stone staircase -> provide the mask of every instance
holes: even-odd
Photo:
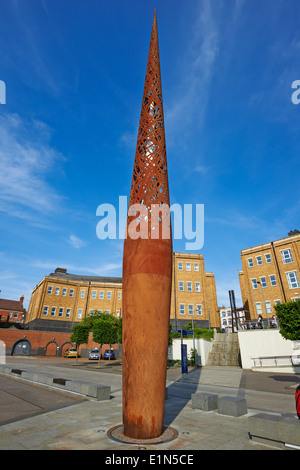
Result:
[[[207,366],[235,366],[240,367],[239,352],[239,347],[238,334],[234,333],[215,333],[211,351],[208,358]]]

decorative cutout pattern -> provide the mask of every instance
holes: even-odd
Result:
[[[142,104],[135,158],[129,203],[129,207],[135,204],[140,204],[146,207],[148,212],[148,222],[151,218],[151,204],[157,204],[160,206],[165,205],[170,206],[169,195],[167,165],[163,109],[159,54],[156,14],[155,16],[152,30]],[[163,206],[163,214],[166,213],[166,206]],[[151,229],[149,223],[149,234]]]

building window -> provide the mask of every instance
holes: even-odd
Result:
[[[271,263],[271,255],[269,254],[265,254],[266,263],[269,264],[267,263]]]
[[[187,292],[192,292],[192,282],[187,282]]]
[[[196,292],[200,292],[201,290],[200,286],[200,282],[195,282],[195,290]]]
[[[300,287],[298,278],[296,270],[291,272],[287,272],[286,274],[290,290],[291,289],[298,288]]]
[[[120,310],[117,310],[117,318],[121,317],[120,316]]]
[[[59,308],[58,317],[62,317],[63,316],[63,312],[64,308],[60,307],[62,308]]]
[[[276,286],[277,284],[276,280],[276,276],[274,275],[270,275],[269,278],[270,278],[270,282],[271,286]]]
[[[256,302],[256,311],[258,315],[262,314],[262,309],[261,302]]]
[[[184,291],[184,282],[183,281],[179,281],[179,291]]]
[[[78,309],[77,316],[78,319],[81,319],[82,315],[82,309]]]
[[[108,314],[110,313],[110,310],[104,310],[106,311],[103,313]]]
[[[179,271],[183,271],[183,262],[178,262],[178,269]]]
[[[180,313],[181,315],[185,315],[185,304],[180,304]]]
[[[60,291],[60,288],[56,287],[58,288],[55,288],[55,296],[58,296]]]
[[[258,265],[262,265],[263,264],[262,261],[262,257],[260,256],[256,256],[257,264]]]
[[[85,290],[81,290],[81,292],[80,297],[83,298],[85,297]]]
[[[98,291],[94,290],[92,292],[92,299],[96,299],[97,292]]]
[[[52,294],[53,287],[52,286],[48,286],[48,289],[47,294]]]
[[[48,306],[44,306],[43,313],[43,314],[45,317],[48,313]]]
[[[274,300],[274,304],[277,305],[277,304],[281,304],[281,300]]]
[[[202,305],[196,305],[197,313],[197,315],[202,315]]]
[[[191,264],[192,263],[188,262],[186,264],[186,271],[191,271]]]
[[[263,288],[267,287],[266,277],[260,277],[260,281],[261,285]]]
[[[118,300],[121,300],[121,291],[119,291],[118,294]]]
[[[281,253],[282,259],[284,264],[292,263],[293,262],[293,258],[291,253],[291,249],[286,249],[288,250],[282,250]]]
[[[248,265],[249,267],[253,267],[254,266],[253,259],[254,258],[248,258]]]
[[[107,299],[110,300],[111,298],[112,292],[111,291],[107,291]]]
[[[100,291],[99,295],[99,299],[104,299],[104,291]]]
[[[74,289],[70,289],[69,297],[73,297],[74,295]]]
[[[90,309],[89,313],[90,317],[93,313],[94,315],[95,310],[94,309]]]
[[[198,263],[194,263],[194,271],[200,272],[199,271],[199,264]]]
[[[69,307],[66,311],[66,318],[70,318],[71,309]]]
[[[188,307],[188,313],[189,315],[193,315],[194,307],[194,305],[193,304],[189,304]]]
[[[55,316],[56,308],[57,307],[52,307],[51,312],[51,316]]]
[[[265,304],[267,313],[270,314],[268,313],[272,313],[271,301],[266,301]]]
[[[251,279],[252,284],[252,288],[254,289],[258,289],[257,280],[258,279]]]
[[[67,288],[63,288],[62,295],[62,296],[66,296],[67,292]]]

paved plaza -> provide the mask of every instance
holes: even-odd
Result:
[[[107,434],[112,428],[122,423],[122,364],[114,365],[103,364],[99,369],[96,364],[80,358],[76,366],[75,360],[49,358],[9,357],[6,365],[29,371],[38,371],[51,374],[67,379],[78,380],[111,386],[111,400],[100,401],[32,383],[0,374],[0,450],[98,450],[109,451],[138,450],[161,451],[168,450],[185,452],[197,450],[275,450],[270,446],[250,440],[248,420],[250,416],[262,412],[278,415],[295,415],[295,406],[294,397],[295,387],[300,381],[300,375],[245,371],[236,367],[204,367],[190,370],[182,377],[180,368],[169,368],[167,374],[167,398],[165,404],[165,413],[164,424],[176,430],[178,434],[175,439],[157,444],[128,444],[112,440]],[[245,398],[247,403],[247,414],[237,417],[218,414],[218,410],[206,411],[192,408],[191,395],[198,392],[214,393],[220,396],[229,396]]]

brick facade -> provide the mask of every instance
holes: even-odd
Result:
[[[70,342],[70,333],[53,332],[43,331],[20,330],[9,328],[0,328],[0,340],[5,344],[6,350],[6,355],[22,354],[36,356],[54,356],[61,357],[68,348],[76,345]],[[89,350],[100,347],[92,340],[92,333],[90,333],[88,343],[80,346],[79,351],[81,357],[88,357]],[[109,348],[109,345],[102,345],[102,351]],[[120,345],[111,345],[117,351]],[[24,344],[24,352],[22,352],[22,347]]]
[[[288,237],[268,243],[250,248],[241,251],[241,259],[243,268],[239,273],[240,287],[245,311],[249,313],[251,319],[256,319],[259,314],[266,318],[276,314],[274,307],[275,303],[282,303],[300,298],[300,234],[295,231]]]
[[[54,273],[44,277],[34,290],[31,297],[26,322],[30,329],[35,329],[57,331],[70,331],[74,322],[79,322],[94,310],[98,310],[113,314],[118,317],[122,317],[122,278],[113,278],[94,276],[84,276],[69,274],[65,269],[57,268]],[[173,253],[173,274],[170,319],[174,328],[180,328],[193,318],[197,326],[208,326],[209,322],[211,327],[220,327],[219,317],[214,273],[205,272],[204,260],[202,254]]]
[[[25,314],[25,310],[23,306],[24,296],[21,296],[19,301],[12,300],[6,299],[0,299],[0,321],[3,322],[9,321],[11,323],[22,323],[24,320]]]

